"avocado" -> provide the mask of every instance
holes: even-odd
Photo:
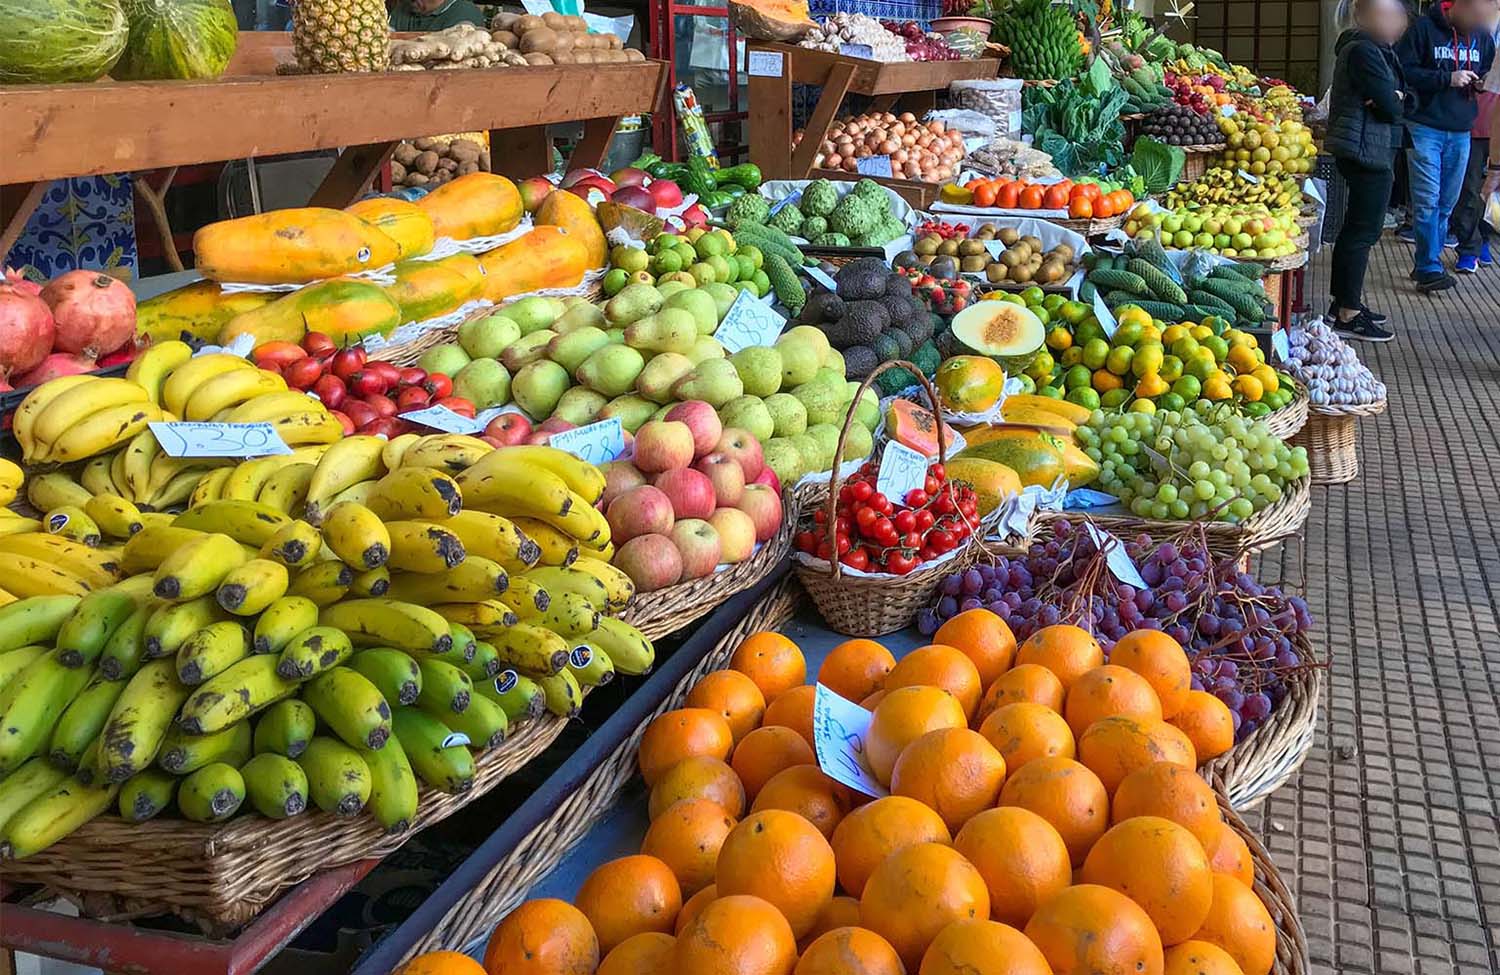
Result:
[[[833,347],[843,349],[857,345],[867,345],[890,326],[890,316],[885,307],[876,301],[861,300],[849,302],[844,315],[834,323],[825,326],[824,331]]]
[[[844,301],[834,293],[820,291],[810,296],[798,316],[798,322],[808,324],[819,324],[836,321],[843,316],[846,310]]]
[[[848,348],[844,350],[844,354],[846,369],[846,378],[852,380],[863,380],[881,364],[882,360],[878,353],[868,346],[861,345]]]
[[[839,296],[847,300],[875,299],[885,294],[886,280],[891,273],[882,258],[862,257],[850,262],[840,269],[835,278]]]
[[[913,287],[911,281],[902,274],[892,274],[887,279],[885,289],[886,295],[897,295],[909,297],[913,294]]]

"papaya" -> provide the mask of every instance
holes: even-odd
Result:
[[[1100,465],[1069,438],[1063,441],[1063,456],[1065,472],[1071,487],[1082,487],[1092,483],[1098,478],[1101,472]]]
[[[551,193],[545,198],[535,214],[535,222],[539,225],[563,227],[586,247],[588,268],[602,268],[608,263],[608,243],[592,208],[587,201],[571,192],[560,191]]]
[[[1016,471],[1002,463],[975,457],[955,457],[945,468],[947,479],[969,483],[976,493],[979,514],[983,516],[995,510],[1007,497],[1020,493],[1023,485]]]
[[[210,224],[195,232],[193,246],[198,271],[213,281],[271,284],[304,283],[391,265],[401,250],[390,236],[348,211],[310,207],[279,210]]]
[[[938,455],[937,420],[930,411],[909,401],[897,398],[893,400],[887,410],[886,421],[886,435],[912,449],[934,458]],[[951,427],[944,423],[944,447],[951,447],[955,433]]]
[[[513,296],[541,290],[570,288],[579,285],[589,267],[586,249],[566,229],[553,226],[539,226],[522,237],[480,255],[479,261],[485,272],[483,297],[495,303]]]
[[[478,259],[472,254],[459,252],[444,258],[429,261],[428,263],[449,269],[463,276],[470,284],[473,295],[482,292],[486,272]]]
[[[385,287],[386,293],[400,305],[402,322],[419,322],[438,317],[453,311],[478,294],[478,287],[458,272],[435,262],[415,260],[400,262],[395,266],[396,284]]]
[[[524,211],[519,190],[511,180],[496,174],[477,172],[455,178],[422,197],[417,204],[433,222],[437,236],[463,240],[506,233],[518,225]]]
[[[1040,409],[1026,403],[1014,404],[1011,398],[1007,398],[1001,407],[1001,416],[1006,423],[1028,425],[1044,429],[1069,439],[1078,425],[1054,412]]]
[[[345,210],[374,226],[395,241],[399,249],[398,260],[405,260],[431,252],[435,242],[436,231],[431,219],[421,208],[408,201],[390,197],[375,197],[352,204]]]
[[[971,435],[966,435],[967,445],[954,459],[975,458],[997,462],[1011,468],[1019,477],[1023,486],[1035,485],[1048,488],[1065,472],[1064,443],[1057,437],[1049,433],[1029,429],[999,427],[993,428],[990,435],[978,442]]]
[[[355,279],[337,278],[316,283],[285,295],[264,306],[236,316],[225,324],[218,335],[218,344],[225,345],[243,333],[253,336],[256,347],[275,341],[299,342],[309,330],[326,334],[341,347],[351,346],[370,334],[387,334],[402,322],[401,306],[381,286]]]
[[[1018,407],[1025,406],[1053,413],[1070,422],[1075,426],[1087,423],[1092,413],[1089,408],[1063,399],[1033,394],[1017,394],[1006,398],[1005,407],[1014,406]]]
[[[137,335],[147,343],[180,339],[184,333],[205,342],[215,342],[223,325],[237,315],[262,307],[280,296],[274,292],[223,292],[217,281],[199,281],[140,302],[136,305]]]
[[[1000,400],[1006,376],[1003,369],[992,359],[981,356],[956,356],[944,361],[936,371],[933,381],[945,407],[959,412],[982,413],[991,409]]]

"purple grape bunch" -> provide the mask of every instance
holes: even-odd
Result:
[[[1149,589],[1138,589],[1097,570],[1097,546],[1090,536],[1067,521],[1055,522],[1050,539],[1034,543],[1024,557],[999,559],[950,574],[939,584],[935,604],[918,612],[915,624],[924,636],[931,636],[945,621],[962,612],[983,607],[1004,619],[1020,642],[1041,628],[1065,621],[1090,629],[1108,655],[1116,642],[1134,629],[1162,630],[1184,647],[1192,664],[1192,687],[1212,693],[1230,708],[1238,742],[1262,725],[1286,696],[1288,676],[1316,661],[1303,659],[1294,638],[1311,630],[1313,620],[1304,599],[1260,582],[1229,560],[1216,561],[1199,541],[1156,543],[1145,533],[1122,541]]]

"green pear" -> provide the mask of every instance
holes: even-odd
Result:
[[[628,394],[611,399],[596,415],[596,419],[606,419],[612,417],[619,417],[623,428],[632,434],[651,418],[658,408],[657,404],[651,402],[635,394]]]
[[[444,344],[429,349],[423,353],[418,362],[418,366],[429,373],[440,373],[452,377],[471,361],[470,355],[458,344]]]
[[[565,334],[585,326],[589,326],[602,330],[608,326],[601,306],[586,301],[571,306],[556,321],[551,327],[557,334]]]
[[[763,442],[763,458],[765,466],[770,467],[783,486],[794,485],[807,471],[804,462],[791,438],[782,438],[778,437]]]
[[[717,409],[718,415],[724,428],[734,427],[746,430],[763,442],[771,438],[774,432],[774,424],[772,416],[765,403],[758,397],[750,395],[743,395],[732,400]]]
[[[673,400],[672,390],[676,383],[693,371],[694,363],[687,357],[678,353],[664,352],[651,358],[637,378],[636,391],[643,397],[656,403],[663,404]]]
[[[674,386],[673,395],[680,400],[702,400],[717,408],[742,395],[745,390],[732,363],[726,359],[711,359],[703,362]]]
[[[521,328],[514,320],[503,314],[496,313],[483,318],[466,320],[458,329],[458,339],[465,352],[473,358],[499,358],[504,349],[521,337]]]
[[[569,332],[557,334],[549,343],[546,350],[546,356],[564,367],[571,376],[583,362],[598,349],[610,344],[607,334],[595,326],[585,325],[580,326]]]
[[[694,289],[694,285],[681,280],[667,278],[658,280],[656,287],[658,291],[665,299],[681,292]]]
[[[662,295],[653,285],[633,284],[628,286],[610,300],[604,307],[604,316],[611,325],[623,327],[655,313],[662,306]]]
[[[612,327],[605,330],[610,340],[611,344],[623,344],[624,340],[624,328]]]
[[[506,404],[510,399],[512,387],[511,375],[501,363],[491,357],[473,360],[453,375],[453,394],[470,400],[479,409]]]
[[[693,316],[699,336],[711,336],[718,326],[717,306],[713,297],[703,290],[681,290],[667,298],[663,304],[663,309],[680,309],[688,312]]]
[[[650,418],[653,421],[664,421],[667,414],[679,404],[678,400],[674,399],[671,401],[662,405],[654,411]]]
[[[807,412],[801,401],[789,393],[777,393],[765,398],[764,403],[772,418],[774,426],[773,435],[777,437],[788,437],[803,433],[807,427]]]
[[[727,353],[724,346],[711,336],[699,336],[696,340],[692,349],[685,354],[696,365],[706,360],[718,358],[725,358]]]
[[[546,357],[548,344],[557,334],[549,329],[542,329],[524,335],[508,346],[501,355],[501,362],[514,374],[529,363]]]
[[[576,386],[565,390],[553,410],[553,415],[579,426],[592,422],[608,402],[607,398],[592,390],[582,386]]]
[[[541,329],[549,328],[567,309],[561,300],[551,297],[534,296],[521,299],[505,307],[503,314],[519,325],[523,336]]]
[[[512,386],[516,403],[527,413],[538,420],[546,418],[552,414],[561,398],[570,385],[569,376],[561,365],[546,359],[540,359],[526,365],[516,373]]]
[[[809,426],[820,424],[835,424],[842,425],[846,415],[844,407],[844,389],[842,381],[837,384],[826,382],[811,382],[798,387],[793,391],[793,395],[800,401],[807,411],[807,419]]]
[[[764,397],[777,393],[781,387],[783,366],[780,352],[775,348],[760,346],[750,346],[735,353],[730,357],[748,393]]]
[[[698,331],[693,315],[684,309],[663,309],[655,314],[630,324],[625,330],[625,344],[633,348],[644,351],[685,353],[692,349],[698,337]]]
[[[717,320],[721,323],[740,293],[739,290],[727,284],[715,282],[702,286],[701,290],[709,294],[715,302]]]
[[[638,376],[644,368],[645,361],[640,352],[626,345],[610,345],[602,347],[593,353],[577,368],[576,377],[579,382],[597,392],[608,397],[617,397],[632,391]]]

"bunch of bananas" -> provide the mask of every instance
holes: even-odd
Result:
[[[77,506],[101,536],[87,541],[48,531],[0,533],[0,576],[13,600],[0,607],[0,798],[0,857],[25,857],[44,849],[113,806],[127,821],[150,819],[172,803],[184,818],[213,823],[245,810],[280,819],[313,807],[345,817],[367,809],[387,831],[409,828],[418,813],[418,782],[451,794],[473,787],[476,753],[502,742],[512,724],[542,714],[575,714],[586,688],[651,668],[655,650],[641,633],[615,617],[634,594],[629,578],[611,564],[608,524],[594,507],[606,486],[598,469],[552,447],[493,447],[470,437],[350,437],[301,456],[256,459],[214,471],[192,490],[194,503],[177,516],[130,511],[92,496]],[[27,484],[29,494],[76,501],[63,479],[44,474]]]
[[[1261,205],[1271,210],[1290,207],[1294,210],[1302,205],[1302,189],[1295,178],[1280,174],[1268,174],[1249,180],[1238,170],[1215,167],[1207,170],[1195,180],[1180,182],[1167,192],[1163,204],[1170,209],[1184,209],[1211,204],[1231,204],[1243,206]]]

